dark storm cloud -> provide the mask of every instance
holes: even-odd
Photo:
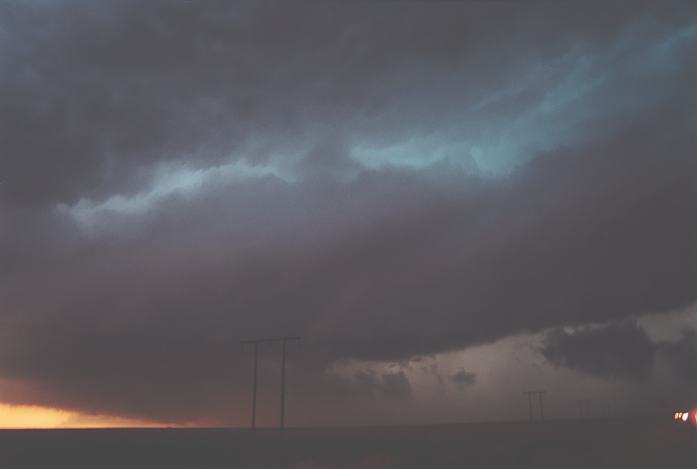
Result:
[[[405,23],[392,18],[394,9],[379,5],[355,7],[318,3],[302,9],[285,3],[175,2],[97,2],[70,1],[47,4],[4,4],[2,55],[2,150],[3,199],[19,203],[74,202],[82,196],[101,198],[115,191],[131,192],[148,183],[155,162],[183,160],[195,167],[215,164],[235,151],[256,162],[267,160],[269,152],[314,142],[317,127],[340,128],[387,105],[392,93],[384,90],[385,80],[423,61],[436,62],[459,56],[462,36],[451,19],[449,27],[436,29],[414,14],[404,14]],[[434,19],[448,20],[442,13],[435,13]]]
[[[696,257],[695,248],[696,223],[693,216],[696,185],[692,143],[674,141],[670,136],[652,143],[641,135],[650,129],[641,128],[617,135],[616,140],[583,148],[578,154],[564,152],[539,158],[502,188],[494,184],[471,198],[442,201],[410,226],[386,226],[379,236],[369,235],[351,243],[355,250],[341,264],[363,274],[340,285],[343,291],[361,291],[361,296],[352,299],[345,315],[334,316],[339,350],[368,358],[389,357],[404,349],[416,354],[499,337],[509,333],[542,328],[562,318],[577,323],[678,308],[695,302]],[[355,312],[375,309],[365,320]],[[357,352],[348,352],[357,339],[361,345]],[[341,341],[349,330],[355,337]],[[362,265],[362,259],[371,259],[371,266]]]
[[[569,333],[563,329],[557,329],[548,333],[545,338],[542,353],[549,363],[604,377],[638,380],[646,379],[650,372],[658,347],[636,323],[629,321],[597,327],[589,327]]]
[[[37,383],[49,401],[93,409],[138,412],[163,418],[181,413],[188,418],[226,402],[225,390],[244,389],[246,381],[232,371],[249,367],[237,344],[237,339],[290,332],[303,335],[306,348],[320,352],[320,359],[303,361],[296,375],[307,393],[322,392],[321,376],[326,365],[339,358],[392,360],[458,348],[525,331],[677,308],[695,301],[694,206],[693,161],[679,156],[656,159],[639,131],[617,137],[619,142],[634,141],[649,152],[622,154],[593,147],[588,154],[545,156],[501,187],[496,183],[476,184],[466,175],[455,180],[469,189],[428,182],[413,174],[370,174],[346,186],[294,188],[277,181],[218,190],[194,200],[170,200],[149,216],[137,237],[95,240],[65,253],[50,245],[43,260],[33,260],[33,271],[18,269],[18,276],[6,275],[2,286],[5,336],[0,361],[4,376]],[[128,400],[119,389],[122,382],[130,382]]]
[[[239,421],[243,411],[229,403],[246,397],[248,358],[240,350],[238,339],[292,333],[304,337],[290,364],[299,394],[309,402],[322,393],[344,392],[327,377],[330,365],[346,358],[397,361],[486,342],[512,334],[676,309],[697,301],[697,174],[694,101],[695,55],[688,39],[670,36],[689,25],[688,4],[658,8],[624,3],[598,10],[552,5],[468,4],[410,5],[318,3],[298,8],[284,3],[170,2],[69,2],[3,3],[0,24],[0,264],[0,371],[3,378],[29,384],[31,394],[6,395],[3,399],[178,421]],[[619,44],[661,71],[634,78],[631,60],[622,61],[598,99],[578,104],[605,111],[569,123],[574,139],[545,145],[531,159],[509,161],[510,177],[483,178],[451,156],[410,166],[387,165],[373,170],[352,156],[357,145],[384,147],[436,135],[436,146],[474,128],[499,128],[508,115],[523,123],[548,88],[567,77],[546,62],[581,50],[604,69],[605,52]],[[211,175],[192,193],[170,193],[130,211],[98,205],[114,196],[137,199],[158,185],[157,171],[166,163],[190,170],[214,170],[239,159],[255,167],[277,167],[288,179],[269,175],[236,181]],[[384,396],[407,397],[412,389],[406,372],[362,377]],[[651,38],[678,41],[674,53],[655,57],[634,44],[636,30]],[[528,86],[520,83],[533,63],[550,72]],[[460,108],[478,105],[480,111],[458,128]],[[535,139],[553,138],[554,131],[543,127],[530,135],[524,125],[520,134]],[[576,93],[575,88],[543,104],[551,110]],[[544,122],[564,122],[566,111]],[[268,355],[268,368],[278,366],[276,355]],[[558,349],[573,339],[560,335]]]
[[[641,326],[630,319],[619,322],[612,322],[601,325],[583,327],[570,331],[563,328],[557,328],[546,333],[540,352],[549,363],[599,377],[616,378],[634,381],[645,381],[651,378],[655,366],[663,366],[668,368],[678,380],[690,385],[697,381],[697,332],[688,328],[677,340],[652,340]]]
[[[0,23],[2,33],[0,95],[2,201],[16,203],[74,202],[81,197],[104,198],[114,192],[134,192],[149,183],[156,162],[184,161],[194,167],[204,167],[234,155],[258,162],[266,161],[273,152],[315,144],[316,137],[329,127],[348,141],[356,134],[367,141],[398,141],[418,130],[438,129],[452,116],[453,93],[457,90],[457,106],[474,105],[483,95],[505,85],[530,62],[564,54],[578,42],[602,44],[627,25],[626,13],[653,18],[656,24],[644,33],[650,34],[685,25],[684,4],[650,10],[640,4],[609,6],[597,11],[549,5],[429,3],[404,4],[317,2],[301,7],[283,2],[261,2],[89,1],[69,0],[56,2],[3,2]],[[529,98],[523,93],[510,103],[522,105]],[[502,111],[491,107],[481,113]]]

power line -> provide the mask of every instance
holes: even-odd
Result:
[[[529,408],[529,419],[531,422],[534,420],[533,411],[533,396],[537,396],[538,400],[539,420],[544,422],[545,418],[544,416],[543,395],[547,392],[544,390],[529,390],[522,393],[527,395]]]
[[[286,346],[289,341],[299,341],[301,337],[293,336],[282,336],[282,337],[251,339],[241,341],[242,345],[252,345],[254,352],[252,398],[252,412],[251,429],[256,430],[256,415],[257,393],[258,361],[258,348],[261,343],[271,343],[280,342],[282,346],[281,382],[279,430],[282,434],[285,429],[285,395],[286,363]]]

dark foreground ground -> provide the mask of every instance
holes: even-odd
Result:
[[[202,468],[271,468],[278,467],[300,469],[333,468],[539,468],[697,468],[697,429],[669,421],[641,420],[610,421],[594,420],[534,423],[495,423],[408,427],[289,430],[283,438],[268,430],[252,435],[248,431],[223,429],[97,430],[0,431],[0,468],[95,468],[146,468],[151,469]]]

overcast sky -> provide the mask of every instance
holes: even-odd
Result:
[[[697,95],[697,10],[693,2],[548,2],[300,2],[0,0],[0,403],[31,404],[168,424],[246,425],[249,413],[251,357],[239,340],[287,334],[303,336],[300,346],[289,346],[289,424],[397,423],[520,418],[528,414],[522,390],[546,387],[552,416],[563,417],[577,412],[576,399],[593,398],[598,412],[673,412],[674,405],[687,405],[697,380]],[[261,423],[273,425],[277,408],[279,349],[262,349]]]

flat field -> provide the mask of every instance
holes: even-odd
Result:
[[[32,468],[108,469],[115,468],[180,469],[231,468],[288,468],[299,469],[336,468],[531,468],[539,469],[608,468],[616,469],[697,467],[697,429],[668,420],[635,419],[626,420],[549,421],[541,423],[488,423],[417,426],[315,429],[289,429],[282,438],[275,430],[260,430],[253,434],[246,430],[226,429],[0,430],[0,467],[9,469]]]

